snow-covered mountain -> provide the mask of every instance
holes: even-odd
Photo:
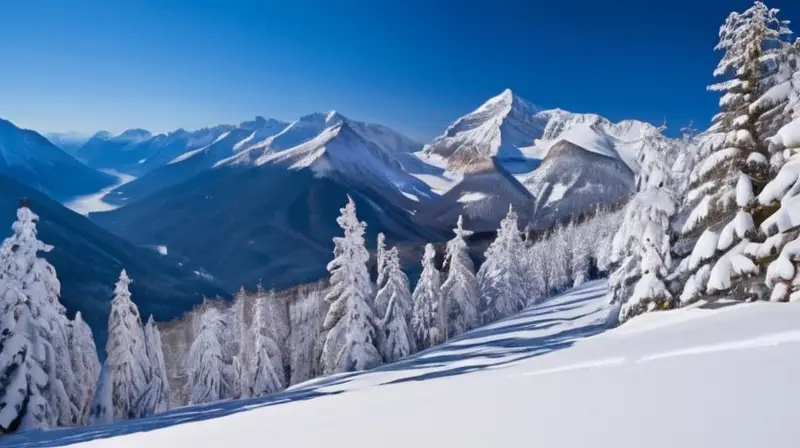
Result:
[[[436,160],[444,160],[450,169],[460,169],[472,163],[481,163],[491,157],[496,157],[508,168],[519,166],[519,161],[526,161],[531,169],[544,157],[552,144],[561,139],[565,139],[592,151],[623,159],[632,169],[638,170],[633,147],[640,137],[643,122],[630,120],[614,123],[607,119],[595,114],[574,113],[558,109],[543,110],[507,89],[499,95],[490,99],[474,111],[458,119],[440,136],[424,147],[421,157]]]
[[[478,232],[496,231],[503,217],[508,213],[509,205],[513,206],[520,216],[522,225],[526,224],[533,212],[534,198],[531,194],[503,165],[497,158],[493,157],[479,164],[474,162],[467,166],[462,179],[440,197],[430,203],[415,216],[420,225],[445,231],[451,228],[461,214],[463,215],[466,229]]]
[[[181,129],[165,134],[152,135],[149,131],[138,129],[128,130],[117,136],[111,136],[107,133],[100,133],[96,135],[76,151],[75,156],[91,167],[102,169],[112,169],[123,173],[139,176],[153,169],[164,165],[185,153],[202,148],[212,143],[222,135],[233,128],[228,125],[220,125],[210,128],[206,128],[191,132]]]
[[[39,134],[33,131],[18,128],[11,122],[0,119],[0,173],[43,192],[56,200],[65,201],[88,193],[92,193],[115,183],[116,179],[112,176],[99,172],[87,167]]]
[[[244,163],[223,164],[190,179],[114,211],[89,215],[100,225],[138,244],[169,247],[170,253],[182,254],[197,261],[233,289],[241,285],[254,286],[260,279],[266,285],[283,287],[318,279],[323,276],[332,251],[332,238],[341,232],[335,221],[349,194],[357,202],[360,218],[368,222],[369,239],[373,242],[378,232],[384,232],[391,241],[419,243],[440,240],[444,237],[412,221],[414,213],[435,196],[426,184],[404,171],[401,165],[387,150],[367,140],[346,121],[339,121],[304,143],[279,152],[269,152]]]
[[[350,119],[335,111],[324,113],[315,113],[304,116],[293,122],[280,132],[228,159],[221,161],[219,165],[257,164],[278,152],[289,149],[310,141],[317,137],[325,130],[344,122],[364,139],[390,155],[412,153],[419,150],[422,145],[395,131],[383,125],[362,122]]]
[[[68,132],[48,132],[41,134],[52,143],[60,148],[69,154],[73,154],[93,136],[74,131],[70,131]]]
[[[209,144],[183,153],[174,158],[164,165],[155,168],[133,181],[114,190],[104,197],[104,201],[112,204],[121,205],[131,203],[144,198],[164,188],[182,183],[203,172],[214,167],[219,161],[231,157],[247,148],[272,136],[286,128],[287,123],[261,117],[257,117],[253,120],[244,122],[220,135]]]
[[[435,139],[422,150],[423,155],[430,158],[441,158],[446,160],[450,168],[457,169],[473,163],[481,163],[494,156],[503,161],[517,161],[525,158],[520,149],[529,146],[541,136],[547,123],[547,119],[539,114],[539,109],[531,103],[514,94],[509,88],[499,95],[490,99],[474,111],[460,118],[447,128],[444,134]]]
[[[320,177],[329,177],[341,179],[346,182],[357,183],[390,196],[393,190],[386,186],[393,186],[407,198],[414,202],[426,201],[435,196],[427,185],[404,170],[403,166],[389,152],[363,137],[363,133],[358,132],[349,121],[343,120],[323,131],[312,140],[292,148],[259,158],[256,163],[260,165],[270,164],[287,166],[291,169],[309,169]],[[416,208],[416,204],[409,204],[411,208]]]
[[[40,240],[55,247],[52,251],[41,255],[56,267],[61,285],[61,301],[71,314],[79,310],[91,327],[99,346],[103,346],[107,329],[109,306],[115,282],[121,269],[126,269],[134,281],[131,286],[135,300],[145,317],[152,313],[160,321],[175,318],[202,301],[203,296],[227,295],[226,290],[209,280],[202,269],[188,260],[162,255],[153,250],[136,246],[100,228],[85,217],[73,212],[32,188],[0,174],[0,241],[9,235],[20,198],[26,198],[31,209],[40,216],[38,228]]]
[[[535,229],[549,227],[558,222],[583,213],[595,206],[613,203],[634,191],[634,173],[627,165],[613,154],[589,150],[564,138],[549,146],[547,153],[538,169],[523,181],[534,197],[533,216],[530,226]]]

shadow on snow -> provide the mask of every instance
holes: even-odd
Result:
[[[388,381],[374,383],[367,386],[382,386],[449,377],[491,368],[498,368],[510,363],[538,356],[569,347],[578,340],[601,333],[606,327],[605,318],[597,319],[587,326],[572,327],[568,324],[597,313],[601,309],[589,308],[569,317],[553,317],[554,313],[575,311],[586,306],[588,301],[595,300],[604,289],[601,282],[592,282],[560,296],[564,300],[550,305],[559,296],[532,307],[514,316],[478,329],[452,339],[445,344],[425,350],[397,362],[379,367],[368,372],[358,372],[336,375],[311,381],[296,388],[263,397],[220,402],[175,409],[149,418],[94,426],[30,431],[5,437],[0,445],[6,447],[53,447],[154,430],[179,424],[217,418],[249,410],[347,392],[346,385],[356,379],[382,372],[400,376]],[[525,336],[531,332],[544,332],[556,328],[563,324],[566,329],[542,335]]]

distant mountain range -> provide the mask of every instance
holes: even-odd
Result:
[[[75,258],[52,259],[59,271],[78,270],[65,283],[66,300],[76,309],[83,299],[95,309],[94,326],[103,323],[102,309],[116,274],[124,266],[141,280],[139,296],[162,316],[169,316],[198,301],[201,294],[220,293],[260,282],[269,287],[283,287],[322,278],[333,248],[332,238],[341,232],[335,221],[349,194],[357,202],[359,216],[368,223],[368,241],[372,246],[378,232],[385,232],[390,243],[412,248],[427,242],[446,242],[459,215],[464,216],[467,229],[491,233],[512,205],[526,227],[545,228],[599,205],[615,202],[632,191],[643,129],[651,125],[633,120],[614,123],[598,115],[573,113],[557,109],[543,109],[507,90],[459,119],[426,146],[385,126],[357,121],[334,111],[309,114],[289,123],[260,117],[234,125],[221,125],[194,131],[179,130],[158,135],[136,128],[115,136],[103,131],[82,142],[74,135],[49,134],[50,141],[35,132],[19,130],[8,122],[0,122],[0,175],[11,177],[61,202],[92,192],[113,211],[91,213],[87,221],[41,196],[36,200],[43,212],[43,227],[59,229],[42,234]],[[5,214],[13,211],[13,201],[20,195],[36,196],[19,184],[5,193]],[[116,180],[99,169],[137,177],[127,184],[111,188]],[[161,290],[175,296],[164,309],[157,308]],[[103,232],[94,223],[138,246]]]
[[[175,318],[202,301],[203,296],[228,296],[227,290],[221,286],[199,266],[187,260],[158,254],[155,250],[135,246],[127,241],[102,229],[83,216],[74,213],[37,190],[0,174],[0,240],[10,235],[19,199],[27,198],[30,208],[41,217],[38,226],[40,240],[55,247],[52,251],[42,255],[56,267],[61,286],[61,300],[71,314],[80,310],[93,331],[99,347],[104,347],[107,322],[114,285],[122,268],[126,269],[134,281],[131,287],[134,299],[145,317],[152,313],[158,321]]]
[[[24,183],[59,201],[66,201],[79,196],[95,192],[116,183],[115,177],[89,168],[68,154],[41,135],[31,130],[20,129],[10,122],[0,119],[0,174]]]

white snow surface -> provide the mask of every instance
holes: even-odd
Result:
[[[102,169],[101,171],[107,174],[117,177],[118,182],[111,186],[103,189],[96,193],[79,197],[65,204],[65,206],[75,212],[85,216],[94,212],[101,212],[115,210],[121,206],[107,203],[103,199],[105,196],[115,189],[136,179],[134,176],[110,169]]]
[[[465,334],[441,346],[372,371],[320,378],[267,397],[181,408],[148,419],[83,428],[24,433],[3,439],[5,447],[73,445],[86,448],[205,447],[253,446],[258,440],[300,447],[397,447],[420,446],[459,447],[643,447],[796,447],[800,431],[793,418],[800,393],[795,381],[800,373],[800,303],[751,303],[703,309],[697,306],[643,315],[613,330],[605,331],[609,313],[606,282],[592,282],[532,307],[511,318]],[[758,413],[762,417],[740,420],[744,410]]]
[[[791,148],[800,147],[800,118],[797,118],[780,129],[776,135],[772,139],[773,142],[785,148]]]

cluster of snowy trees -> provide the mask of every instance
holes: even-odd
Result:
[[[444,249],[442,271],[437,266],[434,244],[425,245],[420,276],[414,289],[402,267],[399,248],[386,246],[385,237],[379,233],[375,253],[376,271],[371,274],[365,238],[366,224],[358,220],[355,203],[350,199],[337,220],[344,234],[334,240],[334,259],[328,264],[329,280],[280,292],[265,291],[262,287],[252,293],[241,290],[232,302],[207,301],[174,327],[174,333],[189,334],[187,348],[168,361],[167,371],[174,371],[172,404],[193,404],[266,395],[317,376],[372,368],[442,343],[480,325],[511,315],[524,307],[597,275],[609,264],[611,242],[622,213],[600,209],[578,221],[566,223],[534,237],[524,238],[517,224],[517,214],[510,209],[477,272],[468,241],[471,234],[460,219]]]
[[[93,396],[100,367],[91,331],[79,313],[70,321],[60,300],[60,284],[53,266],[37,255],[53,248],[38,240],[36,224],[38,217],[23,203],[17,211],[17,219],[12,225],[13,234],[0,245],[0,432],[5,433],[26,429],[83,424],[88,421],[90,404]]]
[[[641,170],[636,194],[626,208],[624,223],[614,239],[613,273],[611,277],[613,300],[620,304],[620,321],[649,310],[663,309],[716,299],[787,301],[800,298],[800,239],[800,51],[800,39],[792,40],[788,23],[778,17],[779,11],[756,1],[753,6],[742,13],[731,13],[719,31],[720,41],[716,49],[724,53],[713,75],[722,79],[708,89],[721,93],[720,110],[709,129],[698,137],[689,136],[677,144],[661,141],[657,133],[644,137],[654,142],[640,153]]]
[[[160,332],[151,316],[144,326],[137,307],[132,300],[129,288],[131,280],[123,269],[115,286],[108,323],[108,333],[106,345],[106,355],[97,384],[97,391],[91,406],[90,423],[101,423],[146,417],[167,410],[170,406],[169,394],[170,386],[167,375]]]
[[[0,247],[0,432],[5,433],[28,429],[83,425],[93,422],[143,417],[167,409],[169,392],[159,331],[151,318],[143,328],[135,303],[131,302],[128,287],[130,281],[124,270],[117,285],[109,319],[109,331],[105,363],[101,366],[91,330],[78,311],[70,321],[60,300],[60,284],[53,266],[38,256],[39,252],[48,252],[53,248],[38,240],[36,224],[38,217],[23,203],[17,211],[17,218],[12,227],[13,233]]]

